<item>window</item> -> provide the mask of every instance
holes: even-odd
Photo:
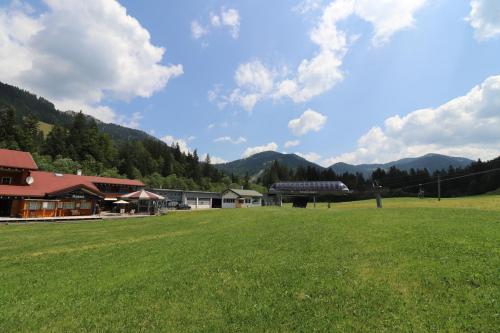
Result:
[[[90,201],[84,201],[82,202],[81,203],[80,208],[83,209],[91,209],[92,205]]]
[[[39,210],[41,205],[40,204],[42,203],[35,201],[29,201],[28,204],[28,209],[33,211],[34,210]]]
[[[198,200],[198,204],[201,205],[210,205],[210,199],[205,198],[201,198]]]
[[[250,204],[251,203],[251,199],[250,198],[246,198],[248,199],[245,199],[245,203]]]
[[[2,177],[1,182],[1,184],[5,185],[9,185],[12,184],[12,178],[10,177]]]
[[[234,203],[235,201],[235,199],[231,199],[227,198],[225,200],[224,198],[224,203]]]
[[[54,210],[55,208],[55,202],[43,202],[42,204],[42,208],[45,209],[50,210]]]
[[[63,209],[75,209],[75,202],[71,201],[66,201],[68,202],[63,202]]]

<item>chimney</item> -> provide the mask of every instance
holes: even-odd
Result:
[[[83,170],[79,169],[76,171],[76,175],[81,176],[82,176],[82,171]]]

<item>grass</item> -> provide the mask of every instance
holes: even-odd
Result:
[[[54,125],[46,123],[45,122],[39,121],[38,124],[39,130],[43,132],[44,137],[47,137],[48,135],[52,130],[54,126]]]
[[[500,325],[500,196],[484,196],[475,198],[434,200],[428,199],[384,199],[384,209],[376,210],[374,201],[334,204],[330,210],[323,204],[316,209],[299,209],[270,207],[241,210],[221,210],[174,213],[167,216],[136,220],[56,224],[0,225],[0,332],[54,332],[101,331],[120,332],[143,331],[215,332],[256,331],[337,331],[498,332]]]

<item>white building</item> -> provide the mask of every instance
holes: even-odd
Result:
[[[222,208],[244,208],[257,207],[262,205],[262,199],[263,195],[256,191],[252,190],[230,189],[226,189],[222,194]]]
[[[216,192],[193,191],[189,191],[170,189],[151,189],[151,191],[155,193],[166,197],[168,202],[168,207],[173,208],[180,204],[185,204],[189,205],[193,209],[202,209],[217,208],[221,208],[221,194]]]

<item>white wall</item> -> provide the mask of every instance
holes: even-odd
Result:
[[[191,206],[191,209],[207,209],[212,208],[212,200],[211,198],[201,197],[190,197],[187,199],[187,203]]]
[[[239,198],[234,192],[230,191],[227,191],[223,193],[222,198],[222,208],[235,208],[238,200],[244,200],[246,201],[240,205],[243,208],[261,207],[261,200],[263,199],[258,198],[258,202],[254,203],[253,204],[254,199],[252,198]],[[234,202],[225,202],[225,199],[232,199],[236,201]],[[249,199],[250,199],[250,203],[245,202]]]
[[[236,200],[238,200],[238,196],[233,192],[231,191],[227,191],[222,194],[222,208],[235,208],[236,206]],[[227,200],[225,199],[231,199],[235,200],[235,202],[231,203],[224,202]]]

